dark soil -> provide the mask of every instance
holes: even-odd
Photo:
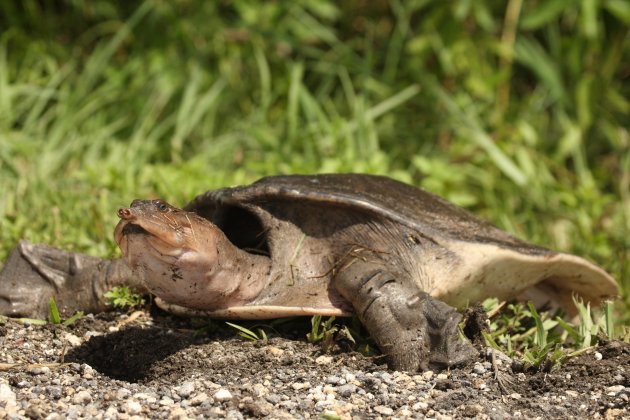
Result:
[[[188,321],[167,316],[146,314],[120,327],[127,315],[103,314],[85,317],[70,327],[50,326],[28,326],[9,320],[0,329],[1,362],[12,362],[0,374],[0,412],[15,417],[46,417],[52,414],[88,417],[105,413],[122,418],[132,415],[161,418],[206,416],[236,418],[262,417],[277,418],[328,416],[346,418],[430,417],[435,418],[628,418],[630,414],[630,345],[620,342],[611,342],[585,353],[553,372],[515,372],[517,366],[496,353],[494,369],[488,352],[469,365],[443,372],[409,374],[390,371],[379,357],[369,357],[334,346],[331,353],[325,355],[320,344],[308,344],[300,330],[271,338],[268,343],[243,341],[226,328],[208,335]],[[50,371],[39,372],[36,367],[24,363],[50,363]],[[54,365],[62,356],[65,364],[59,367]],[[228,397],[219,394],[219,390],[228,390]]]

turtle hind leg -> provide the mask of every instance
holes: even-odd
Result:
[[[359,318],[381,350],[387,357],[389,366],[394,370],[414,371],[425,370],[436,366],[449,367],[466,362],[475,356],[476,352],[470,343],[460,336],[458,325],[461,316],[455,309],[420,290],[413,279],[391,272],[383,262],[356,259],[335,276],[335,285],[340,294],[352,304]]]

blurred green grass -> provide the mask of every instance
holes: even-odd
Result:
[[[163,197],[179,205],[206,189],[247,182],[272,174],[352,171],[385,174],[440,194],[519,236],[546,246],[578,254],[597,262],[619,280],[623,288],[623,316],[630,319],[630,5],[626,0],[456,1],[419,0],[363,1],[247,1],[196,2],[191,0],[126,2],[71,0],[52,2],[24,0],[0,3],[0,261],[21,237],[102,256],[117,255],[112,236],[116,208],[138,197]]]

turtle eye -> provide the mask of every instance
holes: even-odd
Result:
[[[161,212],[166,212],[169,208],[169,206],[164,202],[160,200],[161,201],[157,201],[156,206],[157,204],[157,209]]]

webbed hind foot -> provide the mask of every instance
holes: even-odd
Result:
[[[437,300],[419,289],[412,279],[390,272],[387,266],[378,261],[355,260],[352,264],[340,271],[335,280],[337,289],[344,297],[351,302],[359,318],[381,350],[387,357],[389,366],[394,370],[415,371],[424,370],[435,367],[449,367],[467,362],[477,355],[476,349],[458,333],[461,316],[456,310],[445,303]]]

